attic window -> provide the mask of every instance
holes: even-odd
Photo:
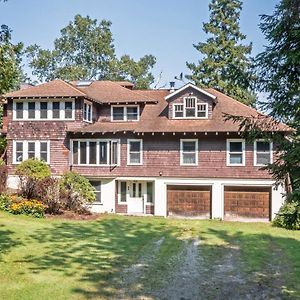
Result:
[[[135,106],[129,105],[131,106],[112,106],[111,109],[111,120],[114,121],[137,121],[139,118],[139,106],[137,105],[133,105]]]
[[[195,97],[185,97],[183,103],[177,103],[173,104],[173,118],[178,118],[185,119],[183,118],[190,119],[198,118],[201,119],[207,119],[208,117],[208,104],[206,103],[201,102]]]

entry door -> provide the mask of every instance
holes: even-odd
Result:
[[[135,182],[130,182],[129,187],[130,196],[128,200],[128,213],[144,213],[144,201],[143,192],[144,188],[143,186],[143,182],[137,181]]]

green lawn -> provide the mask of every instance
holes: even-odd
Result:
[[[0,299],[104,299],[119,298],[128,299],[145,298],[152,299],[185,298],[214,299],[220,297],[229,299],[249,297],[255,297],[300,299],[300,233],[271,227],[271,224],[245,223],[235,223],[215,221],[185,220],[144,217],[105,216],[95,221],[77,221],[38,219],[22,216],[14,216],[0,212]]]

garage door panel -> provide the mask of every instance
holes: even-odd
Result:
[[[230,187],[226,187],[224,193],[224,213],[225,217],[235,216],[240,217],[263,218],[269,218],[270,214],[270,196],[271,196],[269,188],[256,188],[252,187],[251,189],[244,188],[244,190],[241,188],[233,188],[230,191]]]
[[[171,215],[201,216],[205,216],[209,217],[211,209],[211,193],[208,186],[204,191],[202,186],[200,189],[202,190],[196,190],[197,188],[186,187],[186,190],[183,186],[175,187],[169,186],[167,191],[168,205],[168,214]]]

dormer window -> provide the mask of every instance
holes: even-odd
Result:
[[[195,97],[185,97],[182,105],[182,103],[177,103],[173,104],[173,118],[179,118],[184,119],[182,118],[191,119],[197,118],[201,119],[205,119],[208,118],[208,105],[207,103],[199,102],[199,100]]]
[[[139,106],[137,105],[128,105],[126,106],[112,106],[111,109],[111,120],[114,121],[137,121],[139,118]]]

